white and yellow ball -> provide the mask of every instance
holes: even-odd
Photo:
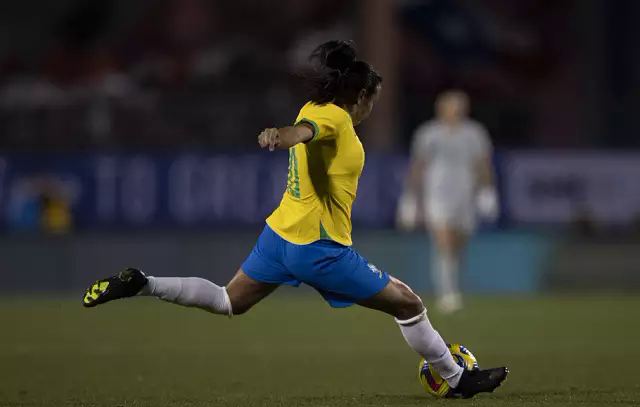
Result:
[[[421,359],[418,372],[419,380],[426,392],[437,397],[445,397],[449,390],[449,385],[429,364],[426,360]],[[467,370],[475,370],[479,368],[476,358],[467,348],[459,344],[447,344],[448,347],[455,362],[460,366]]]

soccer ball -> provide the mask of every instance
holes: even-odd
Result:
[[[445,397],[449,390],[450,389],[448,383],[430,366],[426,360],[422,359],[420,360],[418,372],[419,380],[426,392],[437,397]],[[455,362],[460,366],[467,370],[476,370],[480,368],[474,355],[465,347],[459,344],[446,344]]]

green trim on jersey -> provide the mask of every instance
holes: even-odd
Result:
[[[331,238],[325,229],[321,222],[320,223],[320,239],[325,239],[332,240]]]
[[[311,139],[308,141],[313,141],[318,135],[320,131],[318,124],[313,121],[309,119],[304,118],[296,122],[294,126],[300,124],[307,123],[305,124],[310,124],[313,128],[313,135]]]
[[[291,147],[289,150],[289,163],[288,172],[287,185],[286,189],[289,194],[296,198],[300,198],[300,187],[299,183],[298,162],[297,157],[295,151],[295,147]]]

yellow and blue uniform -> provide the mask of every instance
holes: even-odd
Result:
[[[363,147],[355,132],[350,115],[343,108],[331,103],[320,105],[308,102],[300,111],[295,124],[305,123],[313,129],[313,137],[309,142],[291,147],[289,151],[289,164],[287,186],[280,204],[267,219],[265,228],[251,253],[242,266],[243,271],[255,280],[267,283],[297,285],[303,282],[315,287],[333,307],[347,306],[376,294],[388,283],[389,276],[375,267],[351,248],[351,209],[356,196],[358,181],[364,165],[365,156]]]
[[[286,190],[279,206],[265,221],[274,231],[289,242],[302,245],[312,243],[323,238],[332,240],[346,246],[351,246],[351,208],[356,196],[358,181],[364,165],[365,156],[363,147],[355,132],[350,115],[343,109],[333,104],[319,105],[308,103],[301,109],[295,124],[307,123],[314,129],[313,139],[305,144],[299,144],[289,149],[289,170]]]

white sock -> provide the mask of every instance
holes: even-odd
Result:
[[[433,268],[435,288],[436,294],[438,298],[441,298],[455,296],[459,296],[458,278],[459,270],[459,261],[458,256],[446,253],[444,254],[437,254],[436,257],[437,261]]]
[[[455,388],[458,384],[464,369],[456,364],[450,352],[441,336],[432,326],[424,309],[420,315],[407,320],[396,320],[405,339],[411,348],[423,357],[435,370],[440,376],[446,380],[450,387]]]
[[[217,314],[232,316],[232,309],[229,297],[225,287],[221,287],[205,279],[192,277],[188,278],[168,277],[155,277],[149,276],[147,285],[145,285],[138,295],[145,296],[154,296],[166,301],[189,307],[196,307]]]

